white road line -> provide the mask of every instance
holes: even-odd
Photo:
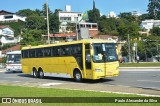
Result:
[[[18,77],[5,77],[3,78],[13,79]]]
[[[125,72],[128,73],[138,74],[141,73],[147,73],[149,72],[144,72],[140,71],[142,72],[136,72],[138,71],[134,72],[133,71],[131,72]]]
[[[143,82],[160,82],[160,81],[148,80],[138,80],[136,81]]]
[[[61,83],[45,83],[47,84],[42,84],[39,86],[47,87],[57,85],[63,84]]]
[[[9,80],[0,80],[0,82],[7,81]]]

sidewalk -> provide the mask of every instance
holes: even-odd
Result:
[[[4,68],[0,68],[0,72],[3,72],[7,69]]]

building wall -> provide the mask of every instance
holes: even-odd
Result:
[[[61,23],[59,28],[59,32],[67,32],[66,27],[67,29],[67,24],[68,22],[73,23],[75,23],[81,20],[82,19],[82,15],[84,15],[80,12],[59,12],[58,14],[59,20]]]
[[[17,21],[18,20],[25,21],[26,17],[22,17],[15,14],[9,14],[5,15],[0,15],[0,21],[4,21],[2,22],[9,21]]]
[[[62,22],[74,22],[79,21],[83,18],[82,17],[83,14],[79,12],[59,12],[58,15],[59,17],[59,21]]]
[[[160,26],[160,20],[144,20],[143,22],[142,20],[141,27],[142,28],[148,29],[147,30],[147,32],[149,32],[151,28],[152,29],[155,25],[156,27]]]
[[[3,46],[3,44],[12,43],[16,43],[16,41],[14,37],[14,31],[8,27],[0,29],[0,33],[1,37],[0,36],[0,41],[2,44]]]
[[[0,30],[0,35],[12,37],[14,37],[14,33],[12,29],[11,31],[11,29],[6,27],[7,28],[1,29]]]

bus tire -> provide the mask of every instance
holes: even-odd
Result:
[[[40,69],[38,73],[39,74],[39,78],[43,79],[44,77],[44,73],[42,69]]]
[[[33,77],[38,78],[38,73],[36,69],[33,69]]]
[[[82,80],[82,75],[80,71],[78,70],[74,71],[74,75],[73,73],[74,77],[74,80],[77,82],[81,82]]]

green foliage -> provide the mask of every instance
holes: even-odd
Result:
[[[150,31],[151,34],[156,36],[160,36],[160,28],[158,27],[153,27]]]
[[[158,53],[159,55],[159,52],[157,48],[160,40],[160,37],[156,36],[149,35],[151,36],[142,35],[141,38],[141,40],[137,40],[131,39],[130,43],[131,55],[132,57],[134,52],[132,49],[134,43],[136,42],[138,47],[137,50],[138,48],[137,53],[138,51],[138,56],[140,56],[140,59],[146,61],[146,58],[150,58],[157,55]],[[122,48],[122,56],[128,56],[128,43],[125,43],[123,47]]]
[[[155,63],[151,62],[153,63],[137,63],[139,64],[135,63],[128,63],[120,64],[120,67],[159,67],[160,65],[160,63]]]
[[[25,29],[23,31],[22,38],[23,36],[23,40],[21,42],[22,44],[29,45],[37,45],[42,44],[42,42],[41,37],[42,39],[41,35],[42,37],[41,33],[42,34],[41,30],[37,30],[35,29],[31,30]]]
[[[119,17],[127,20],[130,22],[136,21],[136,16],[133,16],[131,12],[126,13],[125,11],[124,13],[120,13]]]
[[[3,50],[4,50],[11,47],[15,46],[15,44],[5,44],[0,48]]]
[[[29,16],[36,15],[34,14],[38,15],[36,11],[28,9],[22,9],[24,10],[19,10],[19,11],[15,13],[18,15],[28,17]]]
[[[74,32],[76,30],[75,25],[74,23],[67,23],[67,28],[66,29],[71,31]]]
[[[46,21],[43,17],[36,15],[31,15],[33,16],[29,16],[26,20],[26,28],[33,29],[42,30],[46,29]]]
[[[88,13],[89,22],[97,23],[99,21],[100,17],[100,11],[98,9],[94,8],[93,10],[89,10]]]
[[[0,60],[0,63],[6,63],[6,57],[2,57]]]
[[[59,17],[57,15],[52,13],[52,14],[49,15],[49,21],[50,25],[49,23],[50,27],[50,33],[55,33],[59,32],[59,24],[60,26]]]
[[[160,19],[160,1],[158,0],[149,0],[148,9],[149,18],[152,19]]]
[[[47,28],[46,11],[46,4],[44,4],[42,10],[37,9],[35,10],[26,9],[18,11],[17,14],[22,15],[23,17],[23,15],[27,16],[25,26],[25,28],[23,28],[23,34],[20,35],[23,37],[23,41],[22,39],[21,44],[28,45],[35,45],[42,44],[43,42],[43,38],[41,37],[43,33],[45,35],[47,32]],[[50,33],[57,33],[59,30],[59,24],[60,24],[58,16],[57,17],[56,12],[61,11],[60,9],[56,9],[55,12],[56,13],[51,13],[53,12],[49,9],[48,8],[49,12],[49,16],[50,28]]]
[[[42,10],[43,16],[47,16],[47,7],[46,2],[44,5],[43,3],[43,7]],[[52,12],[49,7],[48,5],[48,14],[52,14]]]
[[[55,12],[54,12],[57,16],[58,12],[60,12],[63,10],[59,9],[55,9]]]
[[[126,40],[127,39],[127,35],[130,34],[131,38],[137,38],[139,36],[138,31],[140,30],[138,22],[134,21],[136,20],[131,18],[127,18],[131,16],[129,15],[124,15],[123,18],[106,18],[106,16],[102,16],[98,22],[100,34],[106,34],[120,36],[118,37],[122,40]],[[132,21],[130,20],[132,19]]]

